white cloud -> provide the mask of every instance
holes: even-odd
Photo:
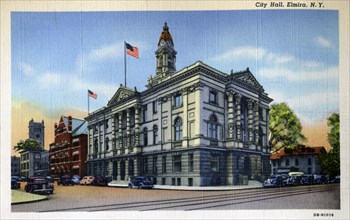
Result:
[[[26,63],[21,63],[20,65],[19,63],[19,68],[22,73],[26,76],[30,76],[34,74],[34,70],[32,66],[30,64]]]
[[[55,86],[61,84],[64,78],[63,77],[61,73],[51,72],[46,72],[40,76],[38,76],[38,79],[39,85],[45,88],[49,88],[53,86]]]
[[[327,48],[331,48],[332,44],[331,42],[322,36],[318,36],[315,40],[316,44],[317,44],[322,47]]]
[[[314,70],[312,71],[301,70],[297,71],[292,70],[285,68],[264,68],[259,71],[259,74],[263,76],[265,78],[269,78],[274,79],[283,78],[292,81],[311,81],[318,80],[333,79],[337,79],[339,75],[339,72],[337,67],[333,67],[319,71]]]
[[[247,47],[242,47],[234,48],[216,56],[210,59],[216,61],[222,60],[237,59],[241,58],[242,59],[250,59],[256,61],[261,60],[265,60],[270,63],[279,64],[283,64],[295,61],[295,57],[290,55],[282,54],[276,54],[268,51],[267,49],[263,48],[256,47],[250,46],[245,46]]]

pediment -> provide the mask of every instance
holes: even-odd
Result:
[[[248,68],[246,71],[242,72],[235,73],[231,73],[231,78],[239,81],[243,83],[251,86],[259,90],[263,90],[263,88],[260,83],[259,83],[251,72],[250,72]]]
[[[138,93],[135,88],[135,90],[133,90],[131,89],[126,87],[120,86],[118,90],[116,92],[111,99],[108,104],[108,106],[112,103],[118,102],[134,96]]]

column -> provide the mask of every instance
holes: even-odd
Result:
[[[98,140],[98,150],[97,155],[98,153],[98,158],[101,158],[102,149],[101,148],[101,144],[100,129],[101,129],[100,126],[101,128],[100,122],[97,122],[98,129],[97,130],[98,138],[97,136]]]
[[[140,130],[139,132],[140,126],[139,128],[140,122],[139,123],[140,119],[140,106],[136,105],[135,108],[135,134],[134,132],[135,138],[135,143],[136,149],[135,153],[137,153],[141,151],[140,146]]]
[[[187,101],[188,96],[187,91],[183,91],[182,95],[183,99],[183,124],[182,122],[183,130],[183,136],[182,147],[186,148],[188,145],[188,99]]]
[[[254,103],[254,126],[255,140],[254,140],[256,147],[257,145],[257,150],[261,151],[261,146],[259,146],[259,137],[260,139],[259,130],[259,102],[257,101],[255,102]]]
[[[111,120],[112,120],[111,124],[112,128],[112,150],[114,151],[116,148],[116,138],[115,131],[116,133],[115,121],[116,115],[114,114],[112,114]]]
[[[248,102],[248,139],[249,143],[252,143],[253,141],[253,100],[249,99]]]
[[[134,176],[139,176],[140,175],[140,171],[138,166],[139,164],[138,162],[138,158],[135,158],[134,161]]]
[[[241,94],[237,94],[235,95],[236,101],[235,103],[236,107],[236,124],[237,140],[240,141],[242,140],[241,131],[241,100],[242,96]]]
[[[91,140],[91,135],[90,133],[91,129],[91,125],[89,125],[88,128],[88,133],[87,131],[88,135],[87,140],[88,140],[87,147],[87,160],[89,160],[91,156],[91,142],[90,138]]]
[[[227,92],[226,94],[228,98],[228,131],[227,138],[229,139],[233,139],[234,126],[233,123],[233,92]]]
[[[116,162],[117,164],[117,180],[121,180],[121,161],[120,160]]]
[[[129,181],[129,160],[125,160],[125,181]]]
[[[126,153],[130,152],[129,151],[128,149],[131,145],[131,133],[130,118],[131,118],[130,113],[131,111],[129,107],[126,111],[127,115],[127,122],[126,129],[127,135],[126,139],[127,137],[126,142]]]
[[[119,148],[120,150],[123,146],[122,147],[123,141],[123,137],[122,122],[122,112],[119,112],[118,115],[118,128],[119,126],[118,130],[119,128],[118,134],[119,132]]]

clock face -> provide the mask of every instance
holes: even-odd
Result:
[[[163,40],[161,40],[160,45],[160,46],[164,46],[165,45],[165,41]]]

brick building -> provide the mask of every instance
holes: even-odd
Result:
[[[86,175],[86,166],[87,144],[87,122],[83,120],[70,117],[62,116],[60,119],[59,124],[55,123],[54,127],[55,131],[55,139],[54,143],[50,144],[49,156],[50,160],[50,170],[51,175],[57,176],[68,175],[77,175],[82,176]]]

